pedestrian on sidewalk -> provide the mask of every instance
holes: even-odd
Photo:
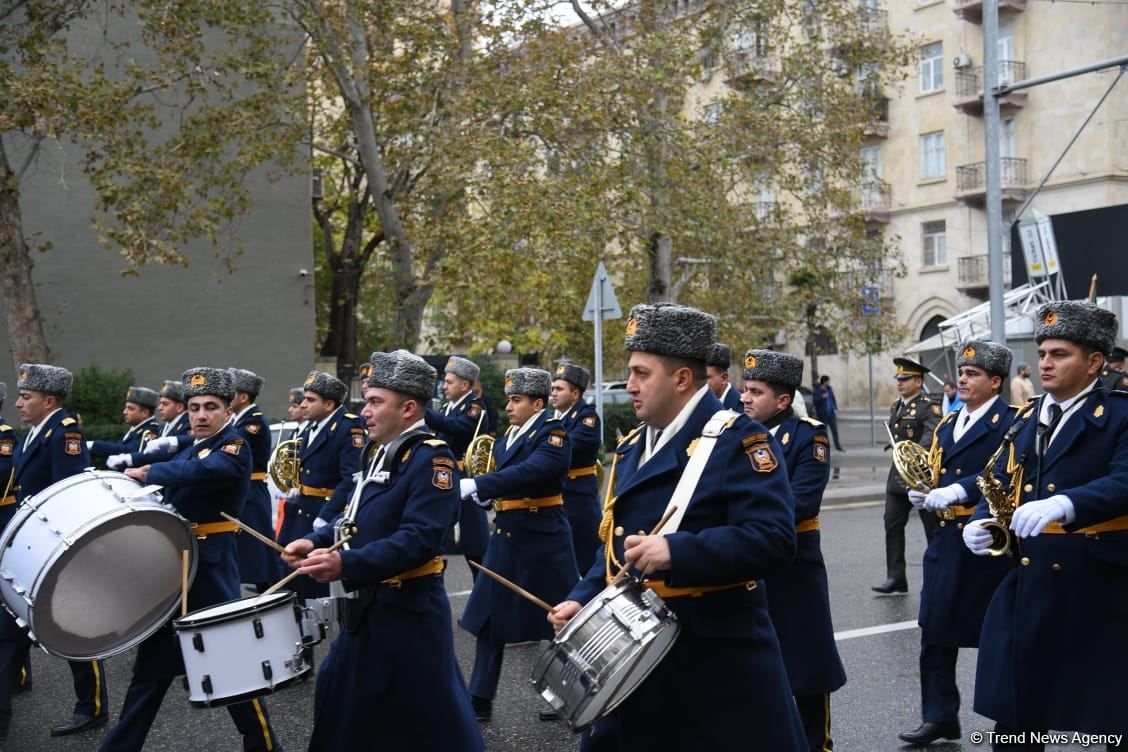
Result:
[[[839,438],[836,415],[838,410],[835,394],[830,384],[830,378],[827,374],[820,377],[819,385],[815,388],[813,398],[818,419],[827,425],[833,438],[835,450],[841,452],[845,452]]]
[[[1020,406],[1025,404],[1034,397],[1035,393],[1031,378],[1031,366],[1026,363],[1021,363],[1017,366],[1016,373],[1010,384],[1011,394],[1011,403]]]

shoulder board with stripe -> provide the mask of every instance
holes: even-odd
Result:
[[[816,419],[809,416],[805,416],[800,418],[801,421],[809,424],[815,427],[820,427],[824,426],[824,423]]]
[[[954,417],[958,414],[959,410],[952,410],[945,414],[937,425],[937,430],[955,418]]]
[[[250,415],[253,417],[260,417],[264,414],[260,411],[259,412],[255,412]]]
[[[69,426],[77,423],[76,419],[68,417],[61,421],[61,426]]]
[[[617,446],[621,447],[622,446],[638,434],[645,426],[645,424],[640,424],[629,432],[618,439]]]
[[[344,416],[346,418],[355,420],[360,418],[355,414],[349,413],[345,413]]]
[[[422,442],[426,445],[437,448],[447,446],[446,442],[441,439],[436,438],[432,439],[427,439]]]
[[[9,431],[13,430],[11,426],[6,424],[0,424],[0,431]]]

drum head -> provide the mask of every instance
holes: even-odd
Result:
[[[39,642],[49,653],[72,659],[105,658],[131,648],[165,623],[181,600],[182,551],[189,550],[193,576],[195,564],[195,541],[183,519],[160,506],[135,508],[109,519],[99,519],[97,525],[77,534],[70,547],[60,554],[38,584],[31,625]]]
[[[296,600],[296,594],[290,591],[277,591],[268,595],[251,596],[229,601],[192,612],[176,620],[173,627],[177,630],[193,628],[240,619],[250,614],[269,611],[279,606]]]

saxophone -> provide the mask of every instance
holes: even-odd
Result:
[[[991,518],[981,521],[981,525],[992,534],[992,542],[988,549],[990,556],[1013,555],[1013,536],[1009,528],[1012,517],[1018,505],[1024,474],[1024,466],[1015,462],[1013,441],[1023,423],[1019,415],[1007,431],[1000,445],[992,455],[977,480],[977,485],[987,502]],[[993,468],[1004,452],[1008,452],[1007,472],[1010,477],[1009,488],[1004,482],[994,475]]]

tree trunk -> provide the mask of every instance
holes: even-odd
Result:
[[[651,237],[648,251],[649,265],[649,281],[647,291],[647,302],[651,304],[664,301],[675,302],[671,297],[672,257],[672,239],[668,234],[656,232]]]
[[[810,357],[811,363],[811,383],[814,385],[818,383],[819,374],[818,359],[818,342],[817,338],[819,331],[817,320],[817,311],[818,307],[817,303],[811,303],[806,308],[805,315],[807,334],[807,351]]]
[[[47,345],[32,278],[33,262],[22,232],[22,217],[19,204],[19,180],[10,166],[3,143],[0,141],[0,293],[3,297],[8,330],[9,344],[15,370],[23,362],[43,363],[49,360]]]

